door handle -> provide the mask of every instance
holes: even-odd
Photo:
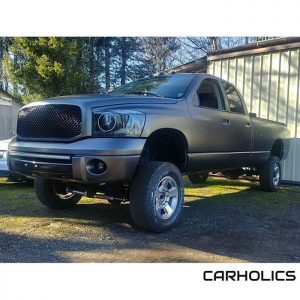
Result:
[[[250,122],[246,122],[248,123],[244,124],[244,127],[248,128],[252,127],[251,126]]]
[[[223,125],[228,126],[230,125],[230,120],[226,119],[223,119],[222,122]]]

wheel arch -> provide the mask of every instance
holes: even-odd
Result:
[[[283,156],[284,150],[284,144],[282,140],[280,139],[276,139],[272,145],[270,152],[271,156],[274,156],[279,158],[279,160],[281,160]]]
[[[181,172],[185,169],[187,162],[188,144],[187,139],[183,132],[177,129],[171,128],[160,128],[151,133],[148,137],[144,146],[140,160],[140,164],[151,161],[164,161],[172,163],[176,165]]]

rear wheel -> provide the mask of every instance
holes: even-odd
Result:
[[[155,232],[161,232],[172,228],[176,223],[181,213],[184,199],[184,193],[183,182],[181,174],[177,167],[171,163],[154,161],[146,164],[139,169],[131,188],[130,197],[130,209],[133,220],[138,226],[144,229]]]
[[[62,182],[54,180],[41,178],[36,178],[34,182],[34,186],[37,198],[44,205],[51,208],[55,209],[59,209],[72,207],[76,205],[80,201],[81,197],[80,195],[77,195],[71,192],[66,184]]]
[[[265,191],[275,192],[279,189],[281,180],[281,168],[280,164],[279,159],[278,157],[271,156],[269,160],[264,164],[260,170],[259,180],[260,180],[261,189]]]
[[[209,174],[208,172],[200,172],[202,173],[189,174],[188,176],[189,180],[193,183],[198,184],[204,183],[207,179]]]

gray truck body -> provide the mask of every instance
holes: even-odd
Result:
[[[20,112],[38,106],[52,106],[69,105],[79,107],[81,112],[80,133],[70,138],[53,137],[49,138],[39,137],[21,136],[17,129],[17,135],[9,145],[9,166],[12,171],[31,177],[42,177],[82,183],[131,182],[138,167],[142,163],[147,143],[151,137],[159,134],[169,136],[172,132],[172,140],[178,138],[178,143],[170,144],[172,154],[169,161],[177,165],[182,173],[189,173],[203,171],[218,171],[235,169],[243,167],[252,167],[257,168],[269,159],[272,151],[276,151],[279,158],[283,159],[287,156],[289,148],[289,131],[284,124],[258,118],[250,115],[241,96],[244,113],[231,112],[225,91],[222,85],[223,80],[207,74],[194,74],[184,95],[179,99],[175,99],[142,95],[125,95],[121,96],[105,95],[70,96],[51,99],[32,103],[22,108]],[[116,137],[94,136],[93,131],[93,110],[108,111],[116,109],[133,110],[145,114],[145,124],[139,137]],[[204,80],[213,80],[218,86],[225,106],[221,109],[202,107],[199,101],[198,90]],[[95,159],[103,161],[107,167],[103,173],[97,174],[89,171],[89,162]],[[181,143],[180,162],[176,161],[178,157],[176,147]],[[191,74],[177,74],[169,76],[191,76]],[[58,125],[47,121],[49,127]],[[63,120],[60,129],[64,128]],[[40,121],[43,126],[43,116]],[[40,126],[37,120],[36,128]],[[181,149],[184,142],[184,151]]]

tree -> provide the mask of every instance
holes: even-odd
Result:
[[[70,94],[83,93],[87,92],[89,84],[88,75],[84,66],[83,53],[83,40],[78,38],[61,38],[55,37],[25,38],[14,38],[7,54],[4,56],[4,64],[7,71],[8,77],[12,83],[16,84],[18,88],[15,95],[21,98],[26,102],[41,98],[45,98],[54,96]]]
[[[119,84],[123,85],[129,80],[136,79],[136,76],[140,76],[141,70],[137,67],[141,65],[141,55],[142,51],[138,42],[138,38],[132,37],[119,37],[114,40],[114,47],[115,51],[113,51],[115,57],[113,63],[113,67],[115,75],[115,79],[114,84]]]
[[[181,56],[179,60],[181,64],[182,63],[195,59],[208,54],[209,52],[228,48],[232,48],[237,46],[259,41],[271,39],[275,37],[187,37],[185,38],[178,38],[180,45],[180,52]]]
[[[22,38],[7,38],[0,38],[0,88],[7,90],[15,96],[26,102],[41,98],[70,94],[87,93],[94,93],[108,91],[112,88],[143,77],[162,72],[176,65],[183,64],[203,56],[214,50],[229,48],[263,39],[269,39],[269,37],[184,37],[180,38],[170,37],[93,37],[71,38],[58,37]]]
[[[131,45],[131,43],[125,38],[127,37],[122,37],[119,42],[120,44],[120,59],[121,57],[120,73],[121,85],[124,85],[126,81],[126,70],[127,60],[128,58]]]
[[[9,89],[8,88],[8,82],[3,63],[3,59],[7,52],[8,52],[8,48],[11,43],[12,39],[13,38],[5,37],[0,37],[0,89],[5,90]]]
[[[104,70],[105,68],[105,90],[108,91],[110,90],[111,77],[110,77],[111,59],[111,38],[105,38],[104,41],[104,49],[105,65]]]
[[[169,37],[148,37],[144,38],[139,38],[139,42],[144,54],[143,60],[145,65],[148,70],[148,75],[165,71],[166,69],[171,67],[173,63],[174,59],[175,52],[179,49],[180,45],[177,38]]]

